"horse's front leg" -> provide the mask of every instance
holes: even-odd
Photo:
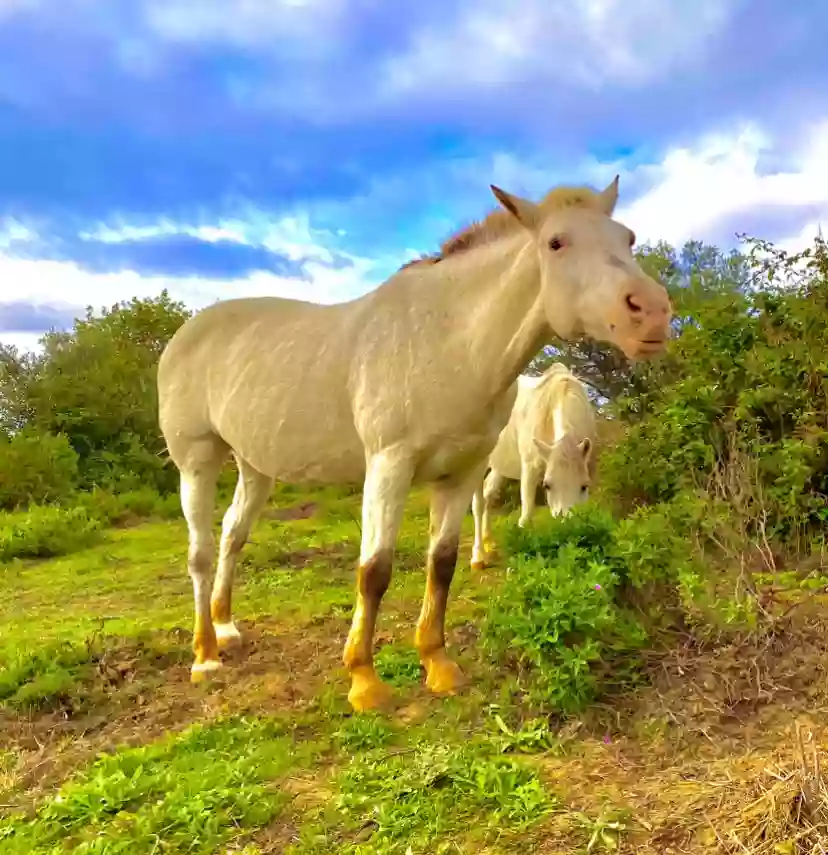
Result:
[[[499,471],[493,468],[475,491],[472,504],[475,527],[474,542],[472,556],[472,569],[481,569],[487,567],[495,555],[496,547],[491,529],[491,509],[502,488],[505,479]]]
[[[542,476],[542,468],[533,463],[522,459],[521,466],[520,493],[521,497],[521,512],[518,523],[521,528],[525,527],[530,520],[535,510],[538,484]]]
[[[342,660],[350,672],[351,684],[348,699],[356,712],[382,707],[391,700],[392,692],[377,676],[373,662],[373,642],[377,617],[382,599],[390,583],[396,539],[412,477],[412,468],[409,461],[398,454],[380,453],[370,458],[365,478],[362,509],[362,542],[357,577],[356,605]]]
[[[427,577],[424,597],[416,631],[415,644],[427,675],[426,684],[431,691],[439,694],[455,692],[465,681],[462,671],[448,656],[445,649],[445,617],[450,587],[456,566],[462,522],[477,487],[485,472],[485,462],[459,479],[434,485],[431,500],[430,539],[427,563]]]
[[[479,570],[486,567],[486,552],[484,541],[483,521],[485,512],[484,507],[485,500],[483,487],[483,483],[479,482],[476,487],[473,495],[472,506],[472,510],[474,525],[474,537],[472,551],[471,565],[472,569]]]

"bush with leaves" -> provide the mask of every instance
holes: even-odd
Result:
[[[624,505],[670,501],[683,492],[700,489],[726,502],[752,523],[746,534],[783,538],[791,545],[823,525],[828,479],[828,311],[828,249],[819,239],[813,248],[793,258],[775,250],[753,243],[755,269],[757,246],[764,251],[767,282],[745,294],[728,290],[688,296],[678,310],[686,317],[681,337],[672,343],[667,358],[645,369],[649,380],[643,389],[629,390],[615,403],[615,412],[628,426],[625,437],[602,456],[601,478],[604,492],[617,497]]]
[[[8,510],[34,503],[64,501],[73,494],[79,482],[78,457],[65,435],[53,435],[28,428],[6,437],[0,436],[0,509]]]
[[[531,529],[510,528],[506,546],[513,558],[506,579],[494,597],[484,628],[484,644],[490,654],[516,668],[527,677],[527,692],[531,700],[553,710],[565,713],[577,712],[607,690],[633,678],[638,664],[636,653],[649,638],[646,628],[623,602],[620,593],[625,584],[624,566],[615,556],[616,524],[608,512],[591,503],[575,507],[567,517],[543,518]]]
[[[6,396],[17,396],[4,405],[10,415],[43,432],[65,434],[78,456],[82,484],[129,490],[148,485],[164,493],[176,489],[178,481],[176,470],[167,460],[157,418],[156,370],[159,357],[166,343],[191,314],[183,304],[171,300],[165,292],[158,299],[137,299],[116,305],[97,314],[89,309],[85,318],[76,321],[70,333],[49,332],[43,339],[44,351],[34,364],[21,366],[9,360],[7,389],[0,388]]]
[[[484,628],[484,642],[488,652],[523,675],[528,698],[548,710],[573,714],[605,694],[637,683],[644,663],[642,648],[655,645],[667,631],[694,627],[702,633],[753,628],[756,617],[756,601],[733,562],[714,563],[710,556],[720,552],[725,560],[728,546],[739,547],[741,534],[732,527],[732,509],[724,502],[711,501],[706,495],[685,492],[670,502],[641,507],[621,520],[593,501],[577,506],[565,517],[541,517],[532,528],[522,529],[515,525],[508,529],[505,546],[512,557],[506,579],[495,595]]]
[[[102,523],[100,519],[83,507],[63,508],[55,506],[34,506],[24,513],[0,514],[0,564],[16,558],[25,559],[57,556],[73,552],[91,545],[98,539]]]

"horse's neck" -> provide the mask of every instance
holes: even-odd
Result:
[[[549,331],[540,294],[540,273],[536,251],[527,240],[518,238],[476,250],[474,261],[467,270],[458,273],[456,284],[451,290],[458,318],[465,328],[465,337],[469,367],[474,375],[484,379],[492,394],[502,394],[514,383],[547,338]]]
[[[561,387],[560,410],[562,423],[561,428],[563,432],[568,432],[578,436],[578,441],[585,436],[592,436],[594,432],[594,412],[591,401],[581,385],[575,385],[580,382],[568,379]]]

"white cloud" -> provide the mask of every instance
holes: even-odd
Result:
[[[444,197],[447,189],[466,199],[470,187],[493,182],[534,197],[560,181],[585,180],[602,187],[617,170],[623,176],[617,217],[636,231],[639,242],[665,240],[679,246],[689,237],[722,242],[723,232],[752,231],[748,223],[757,210],[765,213],[768,225],[757,234],[792,252],[810,244],[821,223],[828,232],[828,118],[809,127],[792,147],[773,138],[758,125],[744,125],[713,133],[667,151],[660,162],[625,169],[623,161],[611,164],[588,161],[569,177],[502,152],[482,162],[453,161],[431,171],[418,186],[427,196]],[[12,258],[12,242],[37,239],[28,226],[11,219],[0,224],[0,300],[102,306],[139,296],[155,296],[165,289],[195,310],[218,299],[269,294],[327,303],[339,302],[363,294],[384,280],[406,259],[434,248],[432,244],[419,246],[407,235],[405,243],[415,245],[375,259],[341,252],[342,234],[313,229],[305,215],[274,220],[260,211],[249,210],[240,219],[184,224],[165,219],[147,226],[113,221],[81,236],[110,243],[145,240],[164,235],[188,235],[204,241],[228,241],[253,247],[265,247],[292,260],[303,260],[311,282],[259,272],[238,280],[141,276],[137,272],[89,273],[73,263]],[[0,332],[0,341],[31,345],[36,335]],[[384,189],[378,186],[365,203],[373,211],[383,208]],[[636,184],[648,188],[633,200],[627,191]],[[331,267],[337,256],[349,258],[350,267]],[[410,175],[406,187],[392,185],[395,195],[412,186]],[[471,217],[483,214],[483,208],[467,212]],[[495,206],[486,193],[485,207]],[[458,224],[446,222],[446,233]]]
[[[235,0],[230,13],[226,3],[219,0],[149,0],[143,5],[146,24],[157,36],[174,43],[208,42],[246,46],[272,47],[272,42],[299,39],[304,41],[303,50],[313,50],[319,36],[341,17],[348,7],[348,0]]]
[[[691,238],[706,239],[724,222],[737,224],[741,215],[747,220],[758,211],[776,209],[781,213],[796,208],[818,211],[816,221],[803,227],[780,224],[776,232],[756,235],[789,247],[801,247],[813,240],[820,220],[828,225],[828,118],[810,126],[797,149],[791,152],[781,152],[774,140],[757,125],[745,125],[733,131],[708,134],[693,145],[675,148],[667,153],[660,164],[640,166],[627,175],[645,179],[651,188],[629,204],[624,204],[624,174],[621,181],[621,201],[616,216],[632,228],[641,242],[662,239],[678,245]],[[775,154],[785,154],[786,169],[771,172],[761,169],[762,159]]]
[[[445,16],[414,34],[407,50],[389,59],[378,75],[384,97],[393,98],[405,93],[456,90],[514,84],[540,73],[553,87],[575,83],[597,89],[607,83],[641,84],[660,77],[688,63],[701,60],[703,46],[713,33],[723,28],[741,0],[679,0],[670,4],[669,12],[654,0],[519,0],[510,4],[497,0],[463,4],[454,21]]]
[[[0,282],[13,283],[13,288],[0,294],[0,303],[25,301],[33,303],[60,304],[68,301],[77,306],[92,305],[95,309],[135,297],[156,297],[164,290],[193,309],[199,309],[219,299],[270,295],[328,304],[354,299],[374,287],[402,263],[398,256],[373,259],[337,252],[350,261],[350,266],[332,267],[335,255],[320,239],[321,233],[312,231],[304,218],[286,218],[276,222],[254,219],[249,222],[230,221],[211,226],[192,226],[163,221],[153,226],[134,227],[122,224],[117,227],[102,227],[83,236],[110,242],[144,239],[168,234],[189,234],[204,240],[231,240],[253,246],[262,246],[293,260],[302,260],[310,281],[257,271],[244,278],[225,280],[191,277],[143,276],[137,272],[92,273],[71,262],[16,258],[2,253],[3,237],[0,231]],[[32,348],[38,336],[17,331],[0,331],[0,341]]]
[[[114,244],[154,239],[159,237],[186,236],[208,243],[228,242],[246,246],[262,248],[294,261],[306,259],[318,260],[330,264],[335,261],[335,255],[325,244],[326,239],[332,238],[332,233],[312,228],[307,215],[287,216],[275,222],[265,214],[250,208],[245,219],[223,219],[214,224],[189,224],[163,218],[150,225],[135,226],[121,220],[114,225],[107,224],[79,234],[79,239]],[[344,253],[339,253],[358,264],[362,260]]]

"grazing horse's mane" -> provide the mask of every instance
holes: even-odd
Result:
[[[470,223],[443,242],[437,252],[411,260],[402,265],[399,270],[423,264],[435,264],[446,258],[485,244],[493,240],[517,232],[521,226],[513,215],[502,208],[495,208],[481,220]],[[586,208],[601,209],[601,194],[585,186],[563,186],[551,189],[537,206],[545,213],[566,208]]]

